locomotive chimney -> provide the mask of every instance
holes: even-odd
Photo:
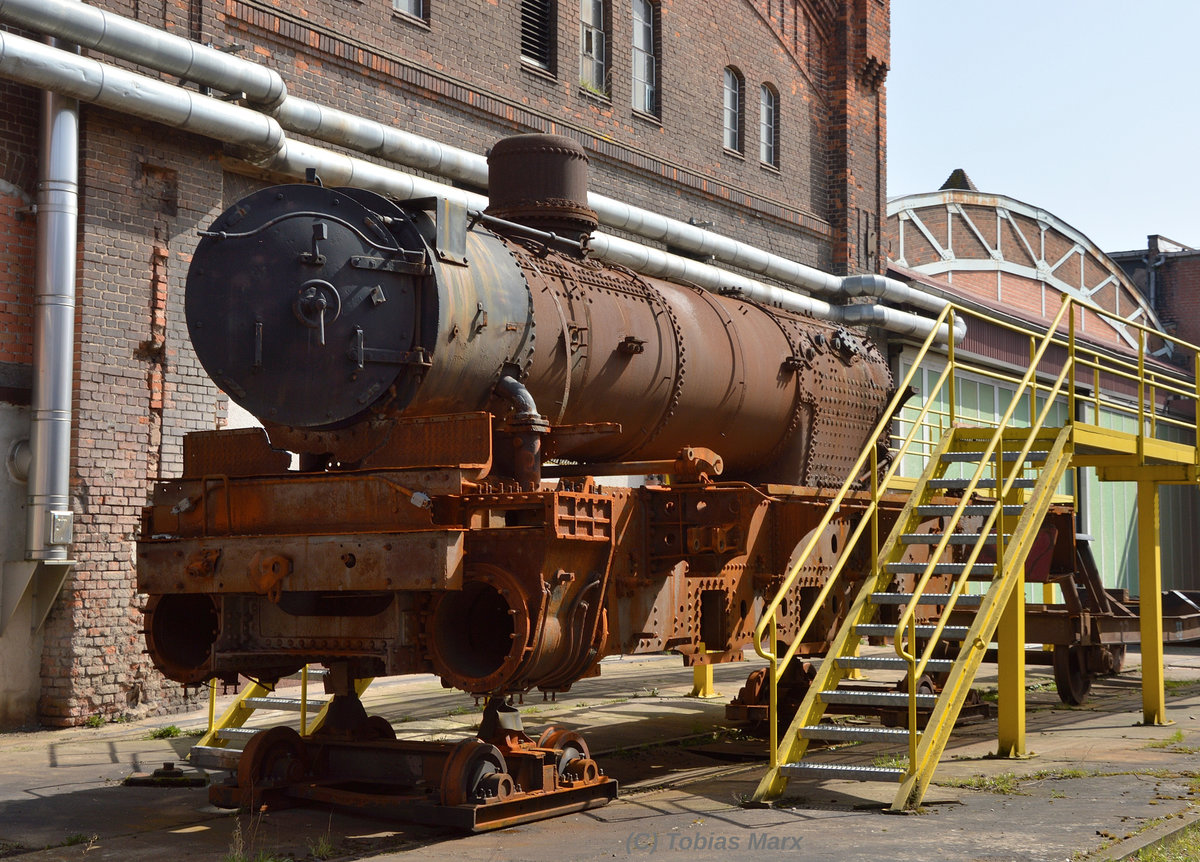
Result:
[[[487,214],[537,229],[569,236],[592,232],[598,225],[597,214],[587,206],[588,157],[580,145],[568,137],[545,134],[529,134],[504,138],[494,145],[488,157],[490,202]]]

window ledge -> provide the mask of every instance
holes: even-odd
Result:
[[[635,118],[652,125],[662,128],[663,124],[661,118],[657,115],[648,113],[634,108],[632,112]]]
[[[548,81],[557,82],[557,76],[548,69],[538,64],[537,62],[522,56],[521,59],[521,66],[522,70],[534,76],[548,80]]]
[[[606,107],[612,108],[612,102],[611,95],[598,92],[584,85],[580,85],[578,89],[580,95],[586,99],[597,103]]]
[[[743,152],[732,150],[726,147],[723,147],[723,151],[725,155],[735,158],[741,161],[745,161],[745,156]]]
[[[781,168],[776,165],[764,162],[760,162],[760,167],[765,171],[778,175],[782,174]]]
[[[392,15],[393,19],[398,20],[404,23],[427,31],[431,31],[431,27],[428,20],[416,17],[401,11],[393,10]]]

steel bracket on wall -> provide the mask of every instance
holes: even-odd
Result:
[[[31,630],[35,632],[43,625],[62,587],[68,573],[75,564],[74,560],[37,561],[5,561],[0,582],[0,636],[4,633],[17,609],[27,593],[31,594],[33,604],[31,623]]]

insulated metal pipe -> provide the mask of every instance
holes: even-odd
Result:
[[[79,127],[77,102],[50,90],[42,93],[41,146],[41,175],[36,192],[37,224],[33,341],[34,376],[31,405],[31,456],[28,481],[26,560],[67,561],[71,537],[70,482],[71,428],[78,196]]]
[[[299,179],[314,167],[325,184],[364,188],[399,199],[442,197],[462,204],[469,209],[484,210],[489,202],[485,197],[350,156],[288,139],[277,121],[258,112],[64,52],[9,33],[0,33],[0,75],[113,109],[255,150],[255,164]],[[928,334],[933,322],[919,315],[895,309],[845,311],[839,306],[694,261],[597,232],[590,237],[593,254],[598,260],[625,265],[649,275],[735,288],[758,301],[831,319],[849,321],[852,316],[872,315],[872,324],[904,334]],[[794,264],[827,280],[842,281],[838,277]],[[877,306],[853,306],[861,310]],[[876,284],[893,281],[881,278]],[[956,327],[956,339],[963,333]]]
[[[80,44],[234,94],[244,92],[247,98],[273,110],[282,128],[456,180],[486,186],[488,178],[487,158],[342,111],[289,96],[278,74],[250,61],[234,57],[106,11],[81,6],[74,0],[0,0],[0,18],[41,32],[65,36]],[[866,295],[939,313],[949,301],[880,275],[839,277],[719,234],[591,192],[587,200],[602,224],[688,251],[823,296],[838,298]]]
[[[83,101],[262,152],[276,152],[283,144],[284,134],[277,121],[258,112],[212,98],[45,45],[12,33],[0,32],[0,74],[9,79]]]
[[[248,100],[268,108],[277,107],[286,97],[286,86],[278,73],[259,64],[241,59],[131,19],[73,0],[0,0],[0,19],[86,48],[93,49],[232,94],[244,95]]]

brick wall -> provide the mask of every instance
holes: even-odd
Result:
[[[661,60],[658,116],[639,115],[632,110],[631,11],[627,0],[613,0],[610,93],[601,98],[579,87],[578,7],[570,0],[559,2],[555,73],[533,71],[519,59],[519,4],[481,0],[435,3],[427,24],[395,15],[388,0],[285,2],[262,0],[101,0],[100,6],[202,42],[248,45],[243,53],[281,72],[291,93],[480,153],[502,136],[531,130],[570,134],[582,142],[592,156],[593,189],[679,219],[713,222],[718,231],[812,265],[846,271],[878,270],[884,179],[882,159],[888,8],[883,0],[749,0],[720,5],[701,0],[662,0],[659,10]],[[236,173],[238,156],[214,143],[88,106],[83,107],[73,497],[78,562],[44,628],[39,719],[48,724],[74,725],[94,716],[139,715],[176,708],[181,692],[163,682],[144,657],[133,561],[139,510],[154,479],[178,473],[183,433],[223,422],[223,403],[189,348],[183,314],[183,281],[197,230],[259,181]],[[28,361],[34,224],[14,220],[36,173],[37,93],[0,83],[0,223],[5,239],[0,248],[0,369]],[[746,80],[745,145],[742,155],[725,152],[722,139],[723,68],[736,65]],[[766,81],[780,93],[779,168],[759,162],[759,87]]]
[[[144,654],[140,597],[135,592],[133,551],[141,508],[152,480],[180,471],[182,434],[188,430],[214,427],[221,415],[216,390],[200,370],[187,341],[183,312],[183,279],[198,227],[207,225],[220,209],[222,177],[204,142],[140,125],[130,119],[84,108],[81,175],[79,294],[77,309],[75,437],[72,502],[76,514],[74,556],[78,562],[46,624],[39,712],[45,724],[77,724],[91,716],[141,715],[170,709],[179,703],[181,689],[162,680]]]

